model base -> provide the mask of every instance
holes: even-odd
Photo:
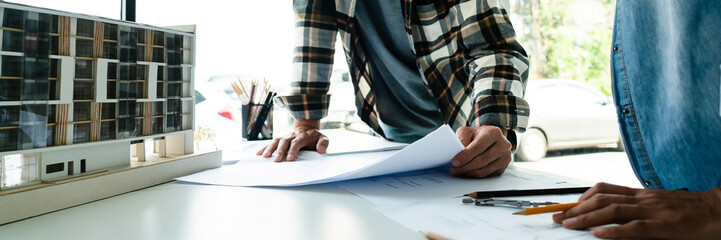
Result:
[[[160,161],[148,161],[141,164],[134,164],[124,167],[91,172],[85,174],[47,182],[37,185],[0,192],[0,225],[63,209],[125,193],[136,190],[171,181],[175,178],[205,170],[222,166],[221,151],[185,155]]]

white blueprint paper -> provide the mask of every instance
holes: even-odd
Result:
[[[358,153],[321,155],[314,152],[305,152],[299,155],[297,161],[276,163],[271,160],[260,157],[239,160],[236,164],[209,170],[176,179],[177,180],[196,183],[235,186],[294,186],[323,183],[423,169],[435,167],[449,162],[459,152],[464,148],[453,131],[449,126],[445,125],[416,142],[407,146],[401,150],[364,152]],[[368,146],[368,142],[349,141],[341,144]]]
[[[552,221],[552,213],[525,216],[511,214],[520,210],[516,208],[502,207],[477,206],[470,204],[463,204],[460,198],[446,198],[418,203],[381,207],[377,209],[383,215],[407,227],[416,231],[434,232],[453,239],[483,239],[536,240],[569,239],[574,240],[579,239],[595,239],[588,230],[579,231],[566,229]],[[535,196],[504,198],[502,199],[528,200],[535,201],[552,201],[565,203],[576,202],[580,194],[560,196],[549,195],[545,196]]]
[[[326,152],[325,156],[330,156],[342,154],[358,153],[380,151],[400,150],[409,144],[403,143],[391,142],[379,137],[374,137],[367,134],[358,133],[350,131],[337,129],[321,130],[330,140],[330,144]],[[223,149],[223,162],[235,162],[241,160],[261,159],[256,156],[256,152],[271,143],[273,140],[260,140],[256,141],[244,141],[238,144],[239,146],[233,149]],[[311,158],[317,156],[317,152],[311,151],[301,151],[298,157],[303,158]]]
[[[334,184],[370,201],[379,206],[405,204],[432,199],[444,198],[461,196],[467,193],[479,191],[512,190],[572,187],[576,185],[539,175],[508,169],[500,176],[481,179],[472,179],[455,177],[449,174],[447,170],[437,168],[428,170],[382,176],[338,182]]]

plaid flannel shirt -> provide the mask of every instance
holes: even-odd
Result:
[[[405,25],[418,65],[443,117],[444,122],[454,129],[464,126],[494,125],[519,132],[524,131],[528,121],[529,107],[523,96],[529,68],[525,51],[517,41],[506,10],[502,7],[499,0],[469,0],[421,1],[401,0]],[[330,97],[328,93],[332,68],[336,36],[340,35],[355,91],[356,105],[360,117],[372,130],[385,137],[379,125],[374,91],[371,83],[376,75],[369,65],[365,49],[361,43],[363,39],[354,16],[356,0],[294,0],[296,43],[294,59],[294,76],[291,95],[278,97],[276,101],[279,106],[288,108],[293,118],[302,120],[321,119],[327,115]]]

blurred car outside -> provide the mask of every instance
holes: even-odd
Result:
[[[526,131],[518,136],[518,148],[515,154],[517,161],[536,161],[542,159],[546,156],[547,151],[578,148],[597,147],[614,147],[622,150],[623,146],[620,136],[620,132],[617,120],[616,110],[611,98],[583,82],[563,79],[537,79],[529,81],[524,98],[530,106],[529,124]]]

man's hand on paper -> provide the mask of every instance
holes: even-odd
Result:
[[[599,183],[582,195],[580,199],[586,201],[581,204],[567,211],[553,215],[553,220],[557,223],[562,223],[564,227],[571,229],[582,229],[609,224],[616,223],[621,225],[597,228],[593,230],[594,236],[607,239],[628,238],[682,239],[717,239],[721,234],[721,188],[717,187],[702,193],[679,190],[635,189],[603,183]]]
[[[271,143],[256,153],[258,155],[262,155],[266,158],[270,158],[274,152],[276,153],[275,162],[288,161],[292,161],[296,159],[298,152],[302,149],[316,150],[317,152],[322,154],[325,153],[329,144],[329,139],[319,131],[320,121],[318,120],[295,120],[294,131],[283,138],[274,139]]]
[[[507,130],[491,125],[484,125],[480,127],[462,127],[457,130],[456,134],[465,148],[452,159],[451,166],[449,170],[453,175],[477,178],[499,175],[503,173],[511,161],[511,153],[512,144],[506,139]]]

